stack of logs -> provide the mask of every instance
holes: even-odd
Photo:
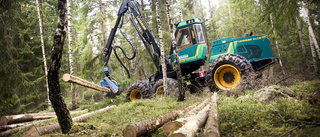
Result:
[[[200,104],[195,107],[193,106],[180,110],[168,113],[164,115],[154,118],[129,125],[124,129],[123,134],[126,137],[134,137],[143,135],[156,129],[162,126],[162,131],[165,136],[174,137],[190,137],[194,135],[198,130],[200,128],[205,125],[204,136],[207,137],[219,137],[220,135],[219,131],[218,118],[217,95],[215,92],[211,97],[207,99]],[[186,113],[186,114],[174,121],[170,120],[177,118],[181,114]]]

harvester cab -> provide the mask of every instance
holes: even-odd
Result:
[[[202,23],[202,20],[199,18],[195,18],[188,20],[179,22],[175,24],[176,28],[175,34],[176,38],[180,66],[183,73],[182,75],[185,75],[190,73],[200,68],[200,66],[204,65],[206,58],[206,40]],[[171,45],[170,56],[171,62],[175,63],[172,46]]]

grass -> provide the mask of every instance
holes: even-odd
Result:
[[[288,87],[296,93],[292,98],[281,96],[271,101],[260,102],[252,96],[256,90],[246,91],[242,93],[231,94],[219,93],[220,98],[218,102],[220,131],[222,136],[279,136],[284,134],[292,136],[318,136],[320,133],[319,127],[320,119],[319,97],[320,87],[320,80],[312,80]],[[100,102],[86,105],[81,105],[79,109],[89,109],[89,111],[97,110],[107,106],[118,105],[118,107],[108,112],[96,114],[85,121],[81,123],[75,123],[69,134],[63,135],[60,131],[46,136],[113,136],[122,136],[122,132],[125,127],[130,124],[152,118],[160,115],[187,107],[197,102],[201,102],[206,98],[210,97],[211,93],[206,90],[201,94],[187,95],[185,101],[181,102],[177,102],[175,98],[171,97],[140,100],[133,102],[125,102],[125,97],[124,93],[113,99],[107,98]],[[160,129],[158,129],[148,134],[148,136],[155,136],[159,137],[163,136]],[[203,136],[203,126],[196,135]],[[21,136],[22,132],[13,135],[15,136]],[[287,88],[279,86],[281,88]],[[287,132],[291,130],[293,132]]]

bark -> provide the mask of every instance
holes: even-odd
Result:
[[[178,12],[180,16],[180,21],[183,21],[182,6],[182,3],[181,5],[180,0],[177,0],[177,3],[179,7],[178,10]]]
[[[68,50],[69,56],[70,73],[72,75],[74,74],[73,63],[73,56],[72,39],[72,32],[71,28],[72,30],[71,17],[71,6],[70,2],[72,1],[68,0],[67,1],[67,18],[68,22],[67,20],[68,26],[68,38],[69,52]],[[75,88],[73,83],[70,83],[71,87],[72,101],[72,106],[71,108],[72,110],[75,109],[76,105],[75,107]]]
[[[194,116],[207,105],[208,105],[208,104],[211,100],[212,99],[208,98],[196,107],[190,111],[185,114],[185,115],[178,119],[174,121],[172,121],[165,123],[162,127],[162,131],[165,136],[167,136],[171,133],[179,129],[180,128],[189,120]]]
[[[207,111],[209,110],[209,105],[207,105],[196,115],[191,119],[184,125],[176,131],[169,135],[169,137],[192,137],[195,132],[198,131],[199,128],[204,125],[207,119],[208,115]]]
[[[72,120],[68,109],[61,95],[61,91],[59,81],[59,71],[61,64],[61,59],[63,52],[63,47],[66,35],[66,31],[65,29],[67,26],[67,16],[66,18],[67,7],[66,0],[58,0],[58,23],[55,35],[54,36],[53,46],[51,56],[51,60],[48,73],[49,95],[50,100],[55,111],[60,125],[61,127],[62,133],[68,133],[71,128],[72,124]]]
[[[302,31],[299,21],[298,17],[296,17],[296,22],[298,30],[299,38],[302,49],[303,58],[304,64],[307,68],[307,71],[309,69],[309,65],[306,57],[306,49],[304,43],[303,36],[302,35]]]
[[[101,27],[103,38],[103,46],[106,45],[107,41],[107,35],[105,27],[104,16],[103,16],[101,22]],[[101,13],[102,14],[100,15],[105,15],[104,11],[102,5],[103,7],[102,0],[99,0],[99,9]]]
[[[50,123],[52,124],[47,124],[39,127],[33,126],[31,127],[23,133],[23,137],[31,136],[36,137],[42,136],[43,135],[52,133],[59,130],[62,127],[57,123]],[[88,119],[89,117],[98,113],[101,113],[109,111],[116,107],[115,105],[114,105],[92,112],[76,117],[72,119],[75,122],[82,122]]]
[[[318,59],[320,60],[320,49],[314,33],[314,31],[312,27],[311,22],[309,15],[309,11],[306,7],[305,3],[303,1],[303,11],[305,14],[306,21],[308,25],[309,34],[311,35],[311,38],[315,47],[316,51],[318,55]]]
[[[275,37],[275,41],[276,45],[279,58],[279,63],[282,70],[283,76],[285,76],[285,71],[284,71],[281,59],[281,56],[279,46],[277,41]],[[274,35],[276,38],[276,32],[274,28],[273,23],[272,14],[270,14],[270,20]]]
[[[239,7],[239,8],[241,12],[242,21],[243,33],[244,35],[246,33],[246,29],[245,20],[244,14],[241,8],[241,4]]]
[[[317,60],[315,48],[313,44],[313,42],[310,34],[309,32],[309,37],[311,50],[313,62],[314,72],[312,73],[317,74],[318,68],[317,64]]]
[[[157,0],[155,0],[156,4],[155,7],[156,5],[156,17],[159,33],[160,46],[161,50],[161,57],[162,69],[163,79],[164,93],[165,97],[168,93],[168,89],[167,91],[168,86],[167,81],[167,77],[166,68],[165,59],[164,46],[163,41],[162,30],[160,18],[159,11],[159,1]]]
[[[42,52],[43,58],[44,68],[46,80],[47,91],[48,101],[48,108],[51,108],[51,103],[49,99],[49,91],[48,80],[47,67],[46,58],[45,49],[43,37],[44,33],[43,32],[43,23],[40,12],[40,2],[39,4],[38,0],[36,0],[37,10],[39,21],[40,34],[41,42]]]
[[[181,71],[180,66],[178,55],[176,43],[174,36],[173,29],[172,18],[171,20],[170,9],[169,0],[166,0],[166,4],[167,10],[168,21],[171,37],[172,44],[174,57],[175,61],[175,70],[177,74],[178,85],[179,91],[178,101],[183,101],[185,96],[185,90],[183,84],[182,75]]]
[[[134,124],[127,125],[123,132],[124,137],[132,137],[141,136],[145,134],[149,131],[151,131],[162,126],[165,123],[179,116],[179,115],[188,111],[196,106],[196,104],[193,105],[181,110],[171,112],[154,118],[139,122],[138,122]]]
[[[64,74],[63,76],[63,80],[67,82],[69,82],[81,85],[82,86],[90,88],[96,90],[104,92],[111,92],[111,90],[109,88],[103,87],[92,82],[87,81],[72,75],[68,74]]]
[[[17,123],[21,123],[25,122],[30,121],[41,119],[45,119],[54,118],[57,116],[53,113],[48,113],[44,114],[22,114],[18,115],[4,116],[0,117],[0,125],[7,125]]]
[[[208,1],[209,13],[209,19],[211,19],[213,12],[211,5],[211,0],[206,0]]]
[[[219,118],[218,111],[217,100],[218,102],[217,92],[215,92],[211,99],[210,107],[209,109],[208,118],[205,126],[204,133],[204,137],[220,137],[219,126],[219,121],[218,123]]]

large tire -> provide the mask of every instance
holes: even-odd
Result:
[[[178,88],[178,84],[177,80],[171,78],[167,78],[168,86],[168,93],[169,91],[168,95],[171,96],[175,96],[176,94],[176,92],[177,94],[179,90]],[[153,90],[154,96],[159,97],[160,97],[164,95],[163,80],[164,79],[161,79],[157,81],[156,82],[153,87]]]
[[[152,86],[151,85],[149,82],[145,81],[136,81],[131,84],[130,85],[127,90],[126,95],[127,102],[128,101],[134,101],[138,99],[143,99],[150,98],[152,94],[151,91]]]
[[[239,87],[240,83],[244,80],[249,73],[253,71],[252,65],[243,57],[239,55],[231,54],[225,54],[215,59],[209,66],[206,77],[207,86],[208,86],[211,92],[218,91],[216,90],[228,91],[235,88]]]

